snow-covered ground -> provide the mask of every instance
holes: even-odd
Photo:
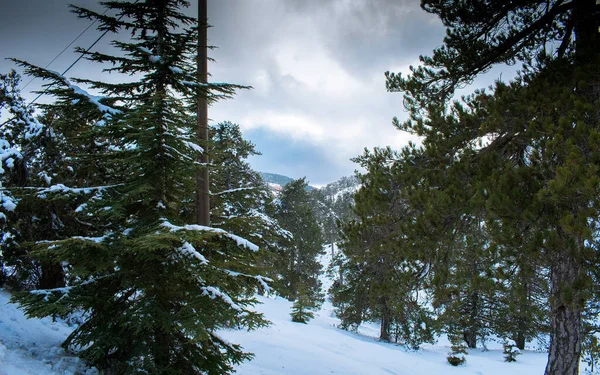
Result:
[[[522,375],[543,374],[547,357],[546,353],[526,351],[517,358],[517,363],[504,363],[502,349],[498,348],[484,352],[479,349],[470,351],[467,357],[467,365],[452,368],[445,360],[450,347],[448,342],[432,345],[426,345],[420,352],[411,352],[398,345],[379,342],[375,337],[378,333],[378,327],[370,325],[363,326],[359,333],[351,333],[338,329],[339,319],[332,317],[332,305],[326,302],[321,310],[312,321],[305,325],[291,322],[289,314],[291,303],[281,298],[272,299],[261,297],[262,305],[258,307],[274,325],[250,333],[243,331],[229,331],[221,334],[230,341],[239,343],[248,351],[255,353],[255,359],[239,366],[238,373],[244,375],[273,375],[277,374],[300,375],[310,374],[319,375],[331,374],[364,375],[386,374],[411,375],[459,374],[464,375]]]
[[[69,375],[82,374],[89,375],[98,374],[95,370],[87,368],[83,362],[75,356],[65,352],[60,345],[72,330],[63,322],[53,322],[51,318],[37,319],[27,319],[15,304],[9,304],[10,295],[0,289],[0,375],[41,375],[52,374]]]
[[[453,367],[446,363],[446,356],[449,350],[449,343],[443,339],[435,345],[426,345],[418,352],[407,351],[401,346],[379,342],[376,338],[379,329],[374,323],[361,326],[358,333],[347,332],[336,328],[340,321],[333,316],[333,307],[328,301],[308,324],[293,323],[290,319],[291,302],[281,298],[258,297],[261,303],[256,310],[263,312],[272,325],[252,332],[240,331],[222,331],[220,335],[232,342],[241,344],[245,350],[255,354],[255,359],[237,367],[238,375],[273,375],[277,374],[302,375],[349,374],[374,375],[378,374],[419,375],[451,374],[468,375],[520,375],[543,374],[547,357],[546,353],[526,351],[518,357],[516,363],[505,363],[500,345],[490,346],[491,350],[485,352],[479,349],[469,351],[466,365]],[[61,349],[60,344],[70,332],[70,328],[63,322],[54,322],[50,319],[26,319],[22,312],[13,304],[9,304],[9,293],[0,290],[0,375],[51,375],[98,374],[95,370],[86,368],[80,360]],[[331,257],[329,248],[327,253],[320,258],[321,263],[326,265]],[[330,280],[323,278],[324,283],[330,284]]]

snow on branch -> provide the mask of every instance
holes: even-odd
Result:
[[[148,55],[148,57],[149,61],[153,63],[157,63],[161,61],[161,57],[153,54],[151,50],[147,48],[142,46],[138,46],[137,48],[141,51]]]
[[[240,276],[254,279],[258,281],[260,283],[267,293],[271,290],[271,288],[268,284],[268,282],[274,282],[271,278],[259,275],[251,275],[225,269],[224,272],[231,276],[236,277]]]
[[[171,223],[167,220],[163,219],[161,226],[168,228],[172,232],[176,232],[181,230],[194,231],[202,231],[214,233],[231,239],[235,241],[238,246],[243,246],[255,252],[259,250],[259,247],[251,242],[241,237],[234,234],[228,232],[222,229],[205,226],[198,225],[192,224],[194,225],[177,226]]]
[[[38,196],[43,198],[46,194],[51,193],[65,193],[86,194],[90,194],[95,191],[102,191],[106,189],[121,186],[122,184],[102,186],[81,188],[75,188],[66,186],[63,184],[58,184],[45,188],[31,188],[34,189],[41,189],[37,193]]]
[[[238,188],[226,190],[216,193],[211,194],[216,196],[218,195],[222,195],[236,192],[240,191],[253,190],[259,189],[256,187],[240,187],[242,188]]]
[[[56,240],[45,240],[37,241],[36,244],[55,244],[63,242],[74,239],[77,240],[87,241],[96,243],[100,243],[107,239],[107,238],[113,234],[112,232],[109,232],[104,235],[105,236],[93,237],[75,236],[64,239]]]
[[[107,276],[103,276],[98,278],[93,278],[78,285],[68,286],[50,289],[38,289],[29,291],[30,294],[41,295],[45,296],[44,301],[48,302],[48,297],[56,293],[60,293],[63,295],[59,299],[59,301],[67,296],[72,289],[83,286],[88,285],[97,281]]]
[[[214,299],[218,297],[220,298],[227,304],[232,308],[238,311],[243,311],[243,309],[236,303],[225,293],[221,292],[220,290],[214,287],[208,286],[207,287],[203,287],[201,288],[203,291],[202,295],[208,296],[209,298]]]
[[[104,117],[109,120],[112,115],[121,113],[121,111],[119,110],[103,104],[99,101],[106,98],[102,96],[96,96],[91,94],[82,88],[78,86],[71,83],[68,79],[58,72],[52,70],[44,69],[48,74],[53,79],[60,82],[78,96],[85,98],[88,102],[96,106],[100,112],[105,113]]]
[[[204,149],[202,147],[195,143],[187,141],[183,141],[184,144],[191,149],[197,152],[202,153],[204,152]]]
[[[208,264],[208,260],[200,253],[189,243],[188,242],[184,242],[182,246],[176,249],[178,251],[184,255],[194,257],[200,260],[201,264]]]

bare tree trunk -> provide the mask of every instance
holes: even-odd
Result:
[[[209,138],[208,123],[208,108],[207,93],[202,93],[198,92],[197,115],[197,124],[198,140],[200,144],[204,149],[198,161],[202,163],[202,167],[198,169],[196,176],[196,187],[195,202],[196,220],[199,225],[210,226],[210,209],[208,157],[208,142]],[[198,80],[202,83],[207,83],[208,72],[207,55],[208,42],[207,35],[208,20],[207,7],[207,0],[198,0],[198,55],[197,59],[198,71]]]
[[[551,268],[551,294],[550,298],[551,338],[549,357],[544,375],[578,375],[581,350],[582,320],[582,304],[579,298],[575,297],[578,293],[572,289],[575,283],[580,277],[581,267],[577,258],[568,251],[554,253]]]
[[[381,300],[382,314],[381,318],[380,335],[379,340],[389,342],[391,341],[390,335],[391,317],[391,312],[387,304],[385,297],[382,297]]]
[[[40,279],[39,284],[40,289],[51,289],[63,287],[65,286],[65,282],[63,269],[60,263],[56,262],[49,263],[41,263],[41,275]]]

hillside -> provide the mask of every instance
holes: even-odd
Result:
[[[431,375],[440,374],[475,375],[526,375],[543,373],[547,357],[546,352],[526,351],[518,358],[518,362],[509,364],[503,361],[503,355],[499,344],[490,343],[488,352],[478,349],[470,350],[465,367],[452,367],[446,363],[445,357],[450,345],[443,336],[436,345],[425,345],[420,352],[409,352],[399,345],[377,342],[378,328],[377,324],[363,324],[356,333],[349,332],[338,329],[339,320],[335,318],[331,304],[326,302],[315,318],[307,324],[291,323],[289,315],[291,303],[285,299],[274,297],[258,297],[262,304],[257,307],[272,322],[272,326],[251,332],[240,330],[221,331],[221,336],[232,342],[241,344],[245,350],[255,353],[255,359],[238,366],[237,373],[241,375],[305,375],[345,374],[350,375]],[[0,291],[0,375],[54,375],[97,374],[96,370],[85,368],[80,360],[60,349],[60,342],[71,330],[64,322],[53,322],[49,319],[26,319],[16,306],[8,303],[9,296],[6,291]],[[329,263],[330,255],[328,251],[321,259],[324,266]],[[331,281],[324,274],[322,281],[328,285]]]
[[[282,187],[286,186],[290,182],[294,180],[293,178],[286,176],[278,174],[263,172],[259,172],[259,173],[263,179],[269,186],[274,187],[278,190],[277,186]],[[307,191],[311,191],[318,188],[308,185],[306,189]]]

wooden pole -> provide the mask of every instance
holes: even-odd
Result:
[[[195,209],[196,213],[196,220],[199,225],[210,226],[210,205],[208,157],[208,142],[209,138],[208,117],[208,106],[207,95],[199,94],[197,104],[197,124],[198,138],[200,145],[205,149],[198,160],[204,165],[197,170],[196,181],[196,205]],[[198,45],[197,68],[198,80],[202,83],[207,83],[208,73],[207,60],[207,48],[208,42],[207,33],[208,23],[207,0],[198,0]]]

